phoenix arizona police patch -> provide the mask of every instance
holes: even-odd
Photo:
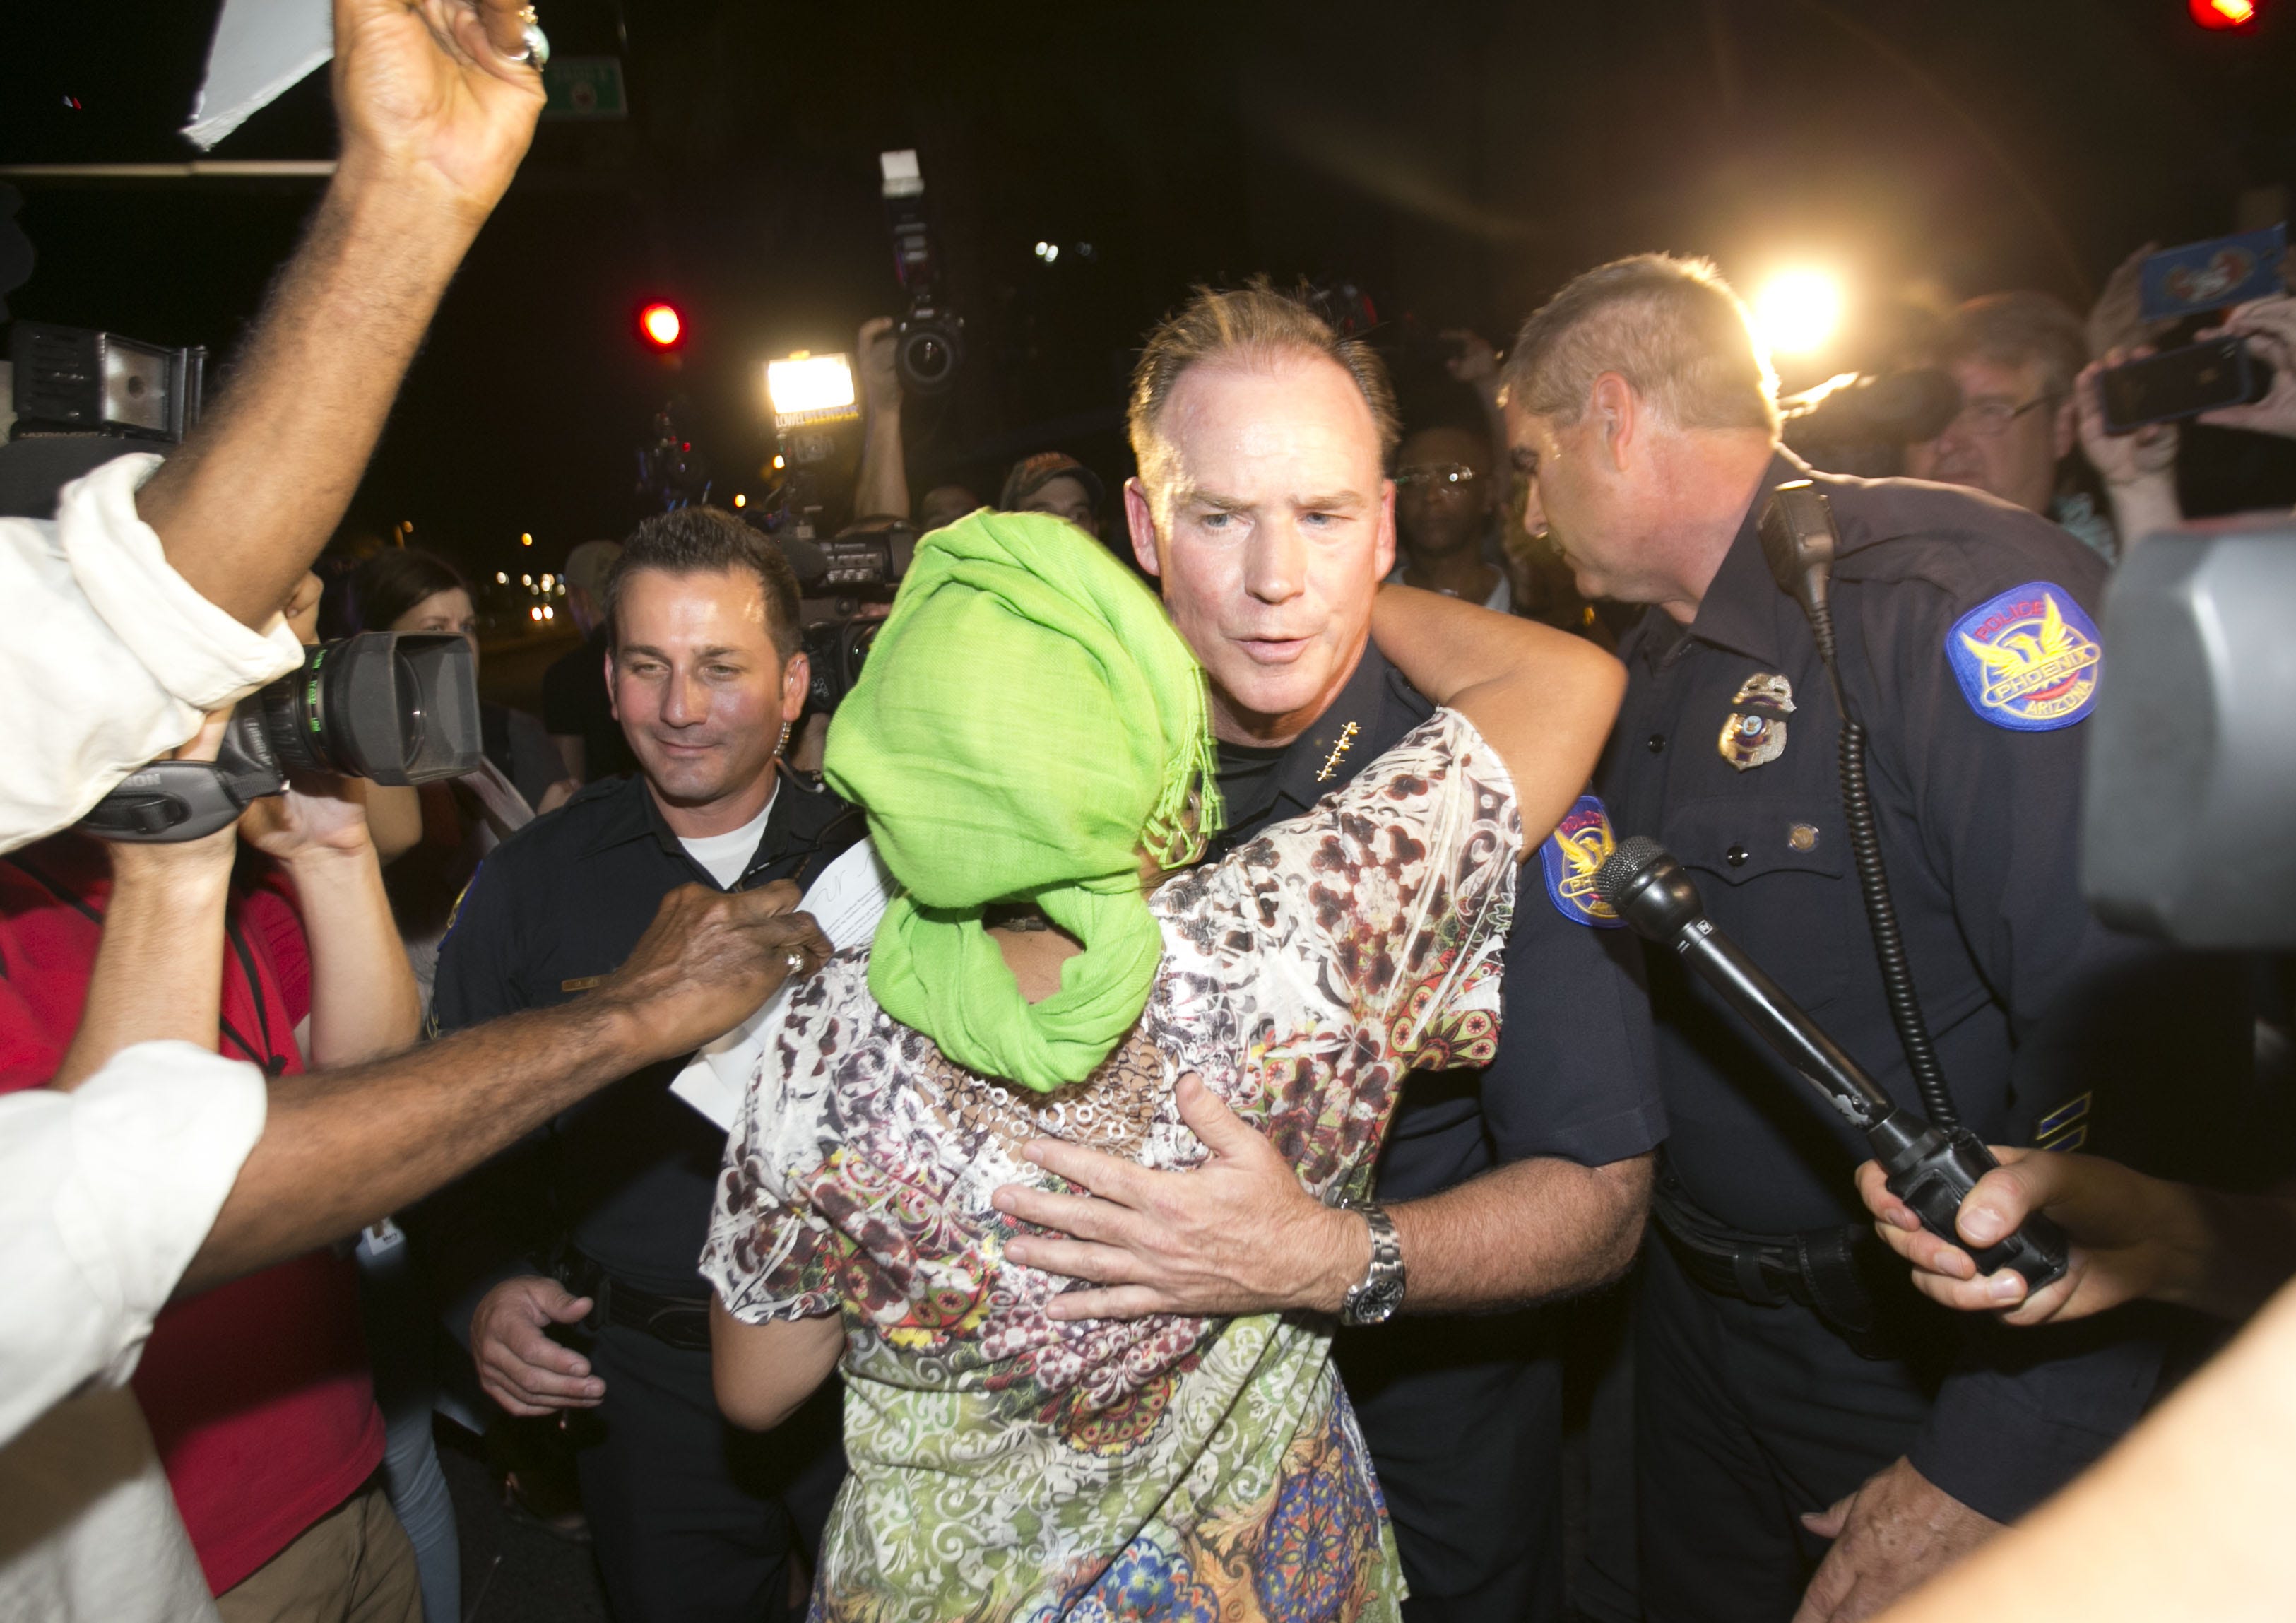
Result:
[[[2101,636],[2094,622],[2070,593],[2051,582],[2030,582],[2002,594],[1962,616],[1947,634],[1945,651],[1970,707],[1981,718],[2006,729],[2039,732],[2065,728],[2083,719],[2093,707],[2102,663]]]
[[[1614,843],[1605,808],[1597,796],[1580,796],[1540,848],[1540,862],[1546,884],[1554,906],[1566,919],[1588,927],[1611,929],[1622,927],[1623,920],[1595,892],[1595,873],[1611,853]]]

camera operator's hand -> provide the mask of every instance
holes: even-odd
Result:
[[[2148,242],[2133,251],[2111,273],[2086,322],[2087,346],[2092,357],[2104,357],[2109,351],[2157,340],[2176,324],[2173,320],[2148,320],[2141,316],[2142,267],[2147,258],[2159,251],[2158,242]]]
[[[2146,537],[2183,521],[2174,472],[2180,440],[2175,423],[2149,423],[2124,435],[2111,432],[2106,426],[2102,393],[2102,373],[2108,369],[2154,353],[2148,344],[2128,348],[2111,348],[2079,374],[2072,388],[2082,452],[2103,480],[2124,553]]]
[[[539,1275],[513,1278],[492,1289],[480,1301],[471,1322],[471,1350],[482,1390],[512,1415],[529,1417],[597,1406],[604,1395],[605,1382],[593,1374],[589,1360],[548,1336],[550,1325],[577,1324],[591,1312],[591,1299],[572,1297],[555,1281]]]
[[[278,860],[289,864],[333,858],[365,858],[374,850],[364,805],[342,778],[334,775],[298,775],[284,793],[258,798],[240,818],[239,832],[250,846]]]
[[[2223,327],[2202,333],[2203,339],[2234,332],[2245,337],[2252,355],[2273,368],[2275,375],[2265,398],[2249,405],[2224,407],[2203,414],[2199,421],[2210,425],[2235,428],[2296,439],[2296,297],[2278,295],[2236,307]]]
[[[340,174],[348,181],[423,185],[463,213],[474,230],[499,200],[528,147],[545,99],[539,70],[525,60],[520,0],[335,0],[333,92],[341,127]]]
[[[1448,375],[1486,395],[1496,393],[1501,360],[1495,347],[1475,332],[1463,328],[1444,330],[1439,336],[1457,346],[1457,353],[1443,362]]]
[[[898,413],[903,401],[897,364],[898,344],[895,317],[879,316],[864,323],[857,333],[856,364],[863,403],[872,419],[883,413]]]
[[[636,1024],[641,1064],[685,1053],[723,1034],[752,1013],[790,978],[811,974],[833,950],[810,914],[792,912],[801,895],[797,886],[783,880],[751,891],[724,894],[692,883],[669,893],[627,961],[592,996],[623,1007]]]

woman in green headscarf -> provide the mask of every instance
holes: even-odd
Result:
[[[989,1203],[1000,1184],[1049,1181],[1019,1150],[1031,1137],[1069,1138],[1168,1169],[1204,1158],[1174,1100],[1190,1075],[1286,1150],[1319,1197],[1361,1196],[1405,1072],[1487,1062],[1496,1037],[1496,968],[1519,861],[1579,792],[1621,686],[1616,662],[1574,638],[1427,594],[1389,588],[1373,616],[1380,647],[1442,709],[1315,811],[1193,869],[1219,816],[1204,677],[1153,597],[1089,537],[1052,518],[982,512],[928,537],[828,741],[827,775],[857,805],[901,891],[865,953],[843,953],[799,988],[734,1130],[703,1269],[719,1293],[713,1321],[720,1404],[739,1424],[774,1425],[842,1359],[849,1468],[821,1553],[815,1615],[873,1622],[1068,1618],[1395,1619],[1403,1584],[1368,1461],[1329,1359],[1330,1324],[1292,1316],[1055,1323],[1045,1307],[1070,1282],[1002,1259],[1013,1224]]]

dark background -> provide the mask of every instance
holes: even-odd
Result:
[[[958,475],[991,497],[1004,462],[1048,442],[1082,452],[1113,480],[1129,470],[1115,415],[1141,331],[1199,280],[1344,275],[1367,289],[1408,368],[1436,329],[1466,324],[1500,340],[1564,277],[1601,259],[1650,248],[1710,254],[1748,291],[1777,265],[1811,259],[1838,267],[1856,296],[1841,342],[1786,385],[1870,359],[1882,306],[2035,286],[2085,307],[2112,266],[2148,238],[2170,243],[2232,230],[2241,193],[2296,177],[2296,9],[2267,0],[2251,32],[2204,34],[2179,0],[1648,0],[1644,4],[811,4],[741,0],[539,0],[556,52],[622,58],[631,116],[621,123],[545,122],[523,171],[447,296],[348,526],[377,534],[399,521],[479,570],[554,568],[578,540],[623,532],[636,516],[634,452],[657,405],[683,389],[723,502],[772,454],[758,363],[791,348],[848,349],[863,317],[899,308],[874,154],[916,146],[954,300],[967,319],[972,360],[953,398],[911,408],[911,470],[922,481]],[[68,182],[20,180],[38,269],[9,302],[17,315],[231,352],[314,200],[319,182]],[[204,0],[10,3],[0,57],[0,162],[176,159],[217,7]],[[327,157],[333,140],[323,72],[223,143],[215,158]],[[634,310],[655,296],[685,312],[689,340],[674,376],[636,341]]]

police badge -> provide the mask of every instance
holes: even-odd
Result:
[[[1756,673],[1742,683],[1731,701],[1737,707],[1726,719],[1718,740],[1718,753],[1736,770],[1743,772],[1777,758],[1785,749],[1788,735],[1785,717],[1795,709],[1790,680],[1781,674]]]

